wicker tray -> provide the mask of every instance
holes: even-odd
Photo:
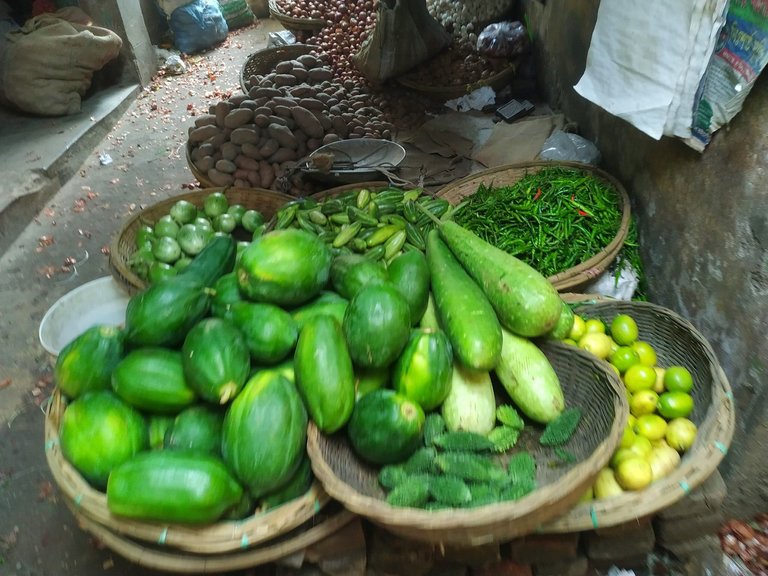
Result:
[[[250,77],[254,75],[265,75],[273,71],[275,66],[281,61],[294,59],[299,56],[310,53],[313,49],[312,47],[304,44],[293,44],[295,45],[273,47],[260,50],[249,55],[244,64],[240,74],[240,83],[242,91],[247,94],[251,87],[249,84]]]
[[[179,200],[187,200],[202,208],[205,197],[214,192],[223,192],[231,204],[238,203],[249,209],[257,209],[269,220],[281,206],[294,197],[270,190],[260,189],[224,188],[204,188],[163,200],[147,208],[130,218],[113,238],[110,247],[109,263],[112,276],[132,295],[146,287],[146,282],[133,272],[128,264],[129,259],[135,251],[135,237],[140,226],[146,223],[150,224],[169,212],[170,208]]]
[[[541,530],[545,532],[574,532],[617,525],[655,513],[684,497],[689,491],[697,487],[713,473],[725,455],[732,439],[735,418],[732,392],[726,377],[710,345],[691,323],[672,311],[652,303],[607,300],[579,305],[574,310],[583,316],[599,318],[609,322],[616,314],[630,314],[639,326],[640,339],[648,342],[656,349],[659,366],[684,365],[692,372],[695,385],[693,392],[695,407],[691,418],[698,426],[697,438],[691,449],[684,454],[680,465],[668,476],[652,484],[646,490],[625,493],[617,497],[580,504],[564,515],[545,524]]]
[[[530,172],[536,172],[547,167],[566,167],[582,170],[602,179],[611,185],[619,195],[622,212],[622,217],[614,239],[599,252],[577,265],[548,278],[559,292],[570,291],[592,280],[604,272],[617,257],[623,246],[629,230],[631,214],[629,197],[621,183],[608,173],[596,167],[570,162],[530,162],[526,163],[506,165],[478,172],[450,184],[439,190],[436,195],[444,198],[456,205],[465,197],[475,193],[480,184],[484,183],[489,186],[505,186],[514,184]]]
[[[498,92],[512,81],[517,71],[518,63],[514,62],[508,66],[490,77],[468,84],[464,84],[440,86],[429,85],[418,82],[406,76],[397,77],[396,81],[403,86],[409,89],[424,95],[432,99],[443,101],[459,98],[476,90],[485,86],[489,86]]]
[[[107,506],[106,495],[90,486],[87,482],[64,457],[61,451],[58,430],[67,405],[64,398],[57,389],[53,395],[46,415],[45,428],[46,458],[54,479],[68,502],[76,506],[80,516],[117,535],[152,543],[161,542],[168,550],[193,551],[197,554],[215,554],[241,551],[245,548],[259,544],[291,531],[313,517],[329,502],[330,498],[317,481],[303,496],[267,512],[255,514],[243,520],[233,521],[223,521],[208,525],[200,526],[137,521],[112,515]]]
[[[322,19],[308,18],[298,18],[290,16],[281,11],[277,4],[276,0],[269,0],[268,4],[270,16],[281,23],[287,30],[292,30],[315,32],[320,30],[329,24],[326,20]]]
[[[529,450],[537,461],[538,489],[517,501],[500,503],[469,509],[430,511],[420,509],[392,507],[385,502],[384,493],[377,479],[378,468],[370,466],[357,457],[343,433],[327,437],[310,424],[307,447],[315,474],[329,494],[352,511],[403,537],[434,543],[471,546],[492,542],[501,542],[532,532],[544,522],[561,514],[572,507],[590,486],[600,469],[605,466],[617,445],[627,420],[628,409],[622,383],[607,364],[580,350],[555,342],[544,342],[540,345],[559,376],[567,404],[580,406],[584,412],[582,423],[566,448],[576,456],[577,463],[552,467],[547,464],[552,461],[551,452],[543,450],[538,443],[538,435],[527,428],[518,444]]]

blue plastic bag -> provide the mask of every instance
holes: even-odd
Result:
[[[174,38],[174,44],[180,52],[188,54],[208,49],[220,43],[227,38],[228,27],[217,0],[195,0],[190,3],[175,9],[169,19],[169,26]]]

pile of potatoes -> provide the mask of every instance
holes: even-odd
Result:
[[[304,181],[296,168],[297,164],[320,146],[342,139],[363,138],[392,138],[392,125],[383,120],[383,112],[372,105],[370,94],[350,80],[341,82],[334,80],[333,71],[323,58],[315,54],[304,54],[293,60],[280,61],[267,75],[254,75],[246,80],[249,93],[236,95],[212,105],[208,114],[197,117],[188,134],[190,159],[198,170],[215,186],[257,187],[277,190],[298,196],[312,191],[312,184]]]

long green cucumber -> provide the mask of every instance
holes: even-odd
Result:
[[[515,404],[531,419],[545,424],[555,419],[565,409],[565,401],[558,377],[546,356],[532,341],[515,335],[506,330],[502,330],[503,341],[500,361],[495,369],[497,377]]]
[[[439,321],[449,338],[454,352],[462,364],[476,370],[490,370],[495,367],[499,360],[502,344],[501,326],[491,305],[480,287],[472,280],[439,237],[437,231],[433,229],[427,236],[427,259],[430,271],[432,291]]]
[[[502,325],[510,331],[521,336],[534,337],[546,334],[556,325],[562,309],[561,298],[553,286],[542,274],[526,263],[486,242],[478,236],[452,221],[444,221],[438,227],[441,237],[461,264],[482,289],[491,303]]]

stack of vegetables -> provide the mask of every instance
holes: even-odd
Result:
[[[391,189],[379,192],[355,191],[355,201],[367,197],[356,210],[337,210],[346,198],[288,205],[277,217],[278,226],[239,246],[228,234],[214,236],[186,267],[138,292],[129,302],[124,327],[97,326],[76,337],[58,356],[55,373],[59,390],[70,400],[59,429],[63,454],[93,486],[106,491],[107,503],[113,514],[144,520],[202,523],[244,516],[294,498],[308,489],[313,475],[304,447],[310,418],[324,434],[345,433],[361,458],[383,468],[382,484],[391,490],[393,505],[470,506],[523,496],[535,487],[535,460],[515,445],[523,427],[536,430],[539,442],[567,458],[564,447],[579,423],[580,408],[567,406],[555,371],[531,337],[565,337],[572,329],[573,313],[543,276],[528,265],[495,248],[452,221],[434,217],[442,208],[420,193]],[[416,224],[426,252],[415,242],[406,248],[410,225]],[[405,469],[421,474],[419,497],[414,499],[412,476],[399,474]],[[320,230],[335,214],[343,214],[337,230]],[[380,208],[394,218],[367,209],[367,202]],[[507,454],[503,468],[493,456]],[[399,234],[397,249],[387,243]]]

